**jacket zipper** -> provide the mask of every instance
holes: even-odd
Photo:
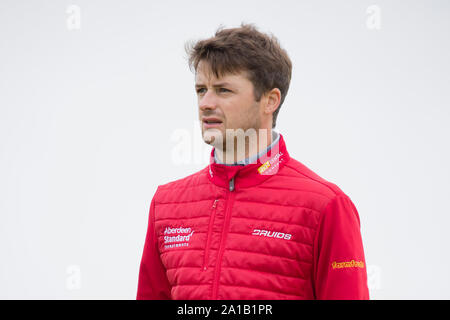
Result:
[[[213,280],[212,299],[216,301],[218,294],[218,288],[220,276],[222,259],[223,257],[225,247],[225,243],[227,236],[231,215],[231,210],[233,202],[235,196],[235,192],[233,192],[235,188],[234,177],[229,181],[229,191],[227,194],[226,207],[225,214],[225,218],[219,250],[218,256],[216,264],[214,278]]]
[[[209,224],[207,238],[205,251],[203,265],[203,271],[206,271],[208,267],[209,255],[209,251],[211,239],[212,229],[214,222],[216,210],[218,199],[215,199],[212,208],[212,212],[211,212]]]

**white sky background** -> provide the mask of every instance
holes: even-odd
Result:
[[[233,28],[243,21],[253,23],[261,30],[275,34],[293,61],[293,76],[289,92],[278,118],[276,130],[284,135],[290,155],[326,179],[336,184],[352,199],[360,214],[366,261],[370,268],[371,299],[450,299],[449,252],[450,138],[450,2],[446,1],[199,1],[0,1],[0,299],[134,299],[150,203],[157,186],[198,171],[207,165],[210,148],[201,141],[193,75],[186,64],[184,42],[212,36],[220,24]],[[185,147],[188,163],[178,163],[173,154]],[[80,10],[80,27],[73,23],[74,11],[66,11],[72,4]],[[374,24],[372,6],[380,10],[379,24]],[[179,132],[186,132],[188,139],[176,140]]]

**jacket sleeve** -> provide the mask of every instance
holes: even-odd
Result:
[[[147,232],[140,266],[137,295],[137,300],[166,300],[171,299],[171,288],[167,278],[165,269],[161,261],[158,248],[157,238],[155,234],[155,197],[153,197],[150,207]]]
[[[327,204],[325,211],[321,214],[315,237],[313,250],[314,258],[313,268],[314,288],[316,299],[339,300],[369,300],[369,292],[367,284],[367,274],[362,239],[360,231],[360,221],[358,213],[350,198],[344,194],[338,194]]]

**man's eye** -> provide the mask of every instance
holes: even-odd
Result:
[[[222,92],[231,92],[231,90],[224,88],[219,88],[219,91]],[[204,92],[202,91],[206,89],[205,88],[200,88],[195,91],[199,94]]]

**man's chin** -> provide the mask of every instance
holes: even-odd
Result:
[[[213,145],[214,141],[215,141],[215,137],[213,136],[211,137],[203,137],[204,142],[209,145]]]
[[[221,131],[217,129],[206,129],[208,130],[204,130],[202,134],[204,142],[209,145],[216,147],[221,144],[223,143],[223,135]]]

